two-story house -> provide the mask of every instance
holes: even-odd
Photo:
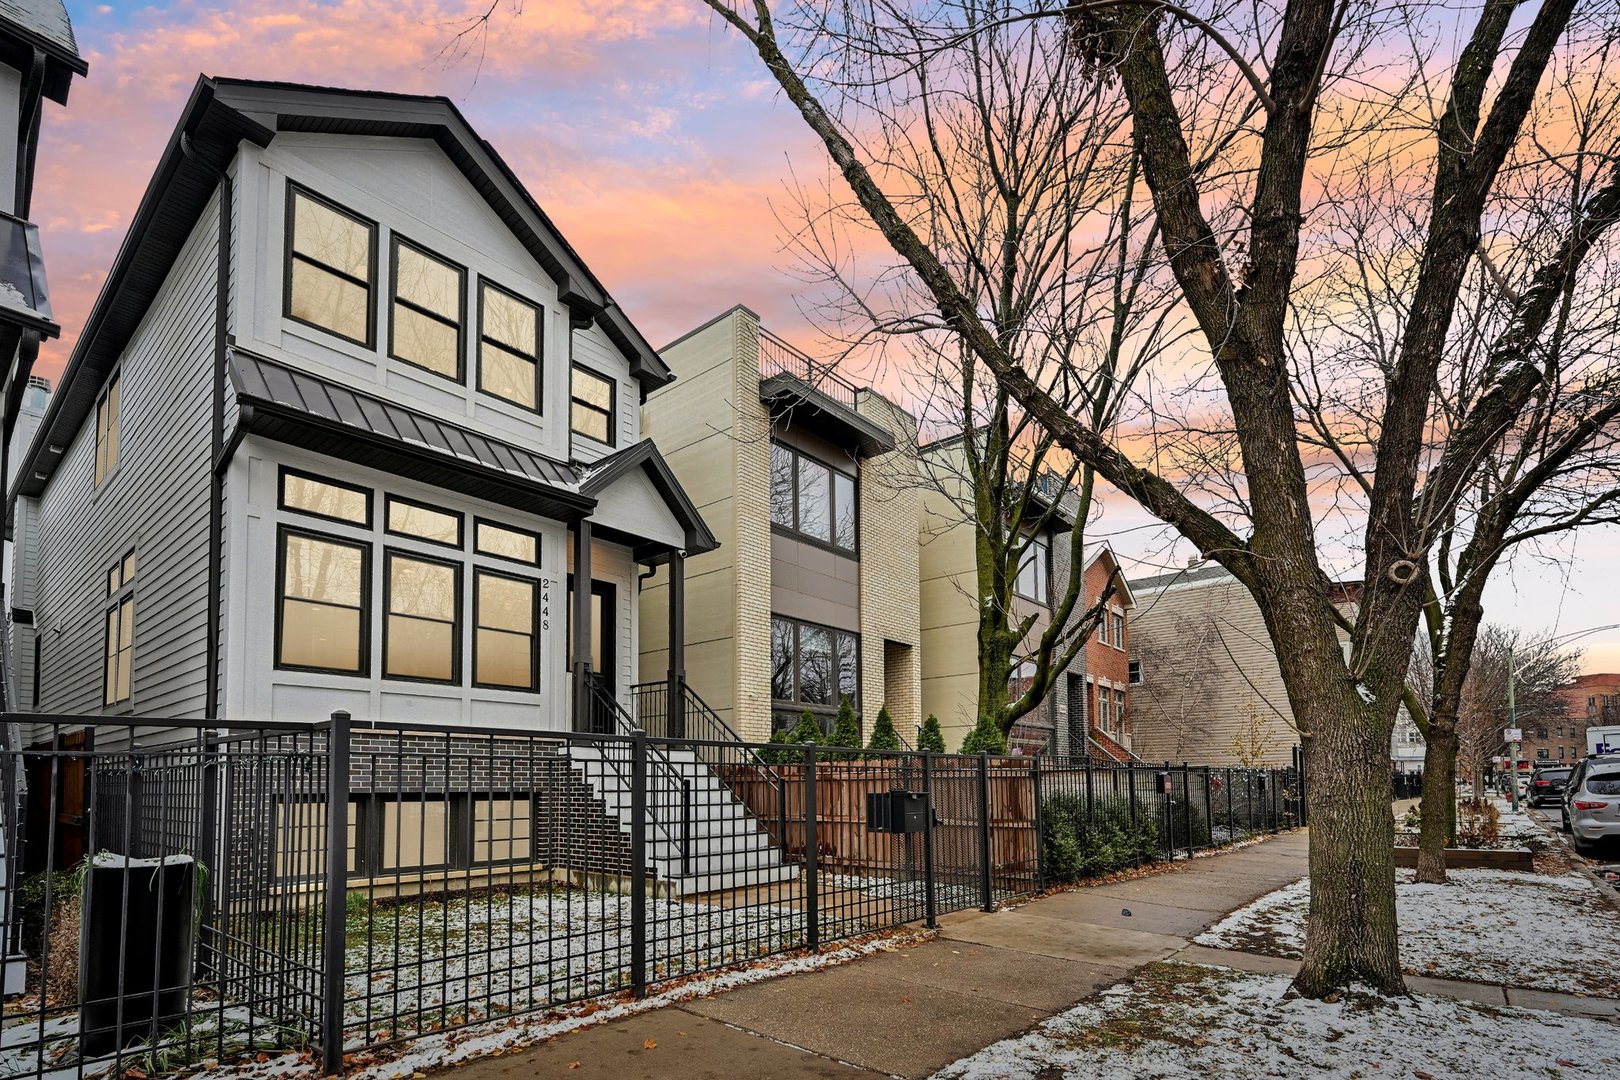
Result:
[[[356,717],[551,730],[600,726],[602,699],[628,701],[639,650],[638,580],[655,569],[678,579],[685,558],[714,548],[714,538],[653,445],[641,437],[640,400],[672,374],[501,159],[447,99],[202,77],[186,104],[9,494],[19,601],[32,628],[14,643],[25,709],[56,714],[265,720],[319,719],[341,708]]]
[[[959,437],[949,437],[924,446],[921,456],[927,482],[922,487],[920,537],[923,661],[923,713],[938,716],[948,749],[956,748],[976,723],[979,691],[976,527],[970,513],[972,499]],[[1124,761],[1131,757],[1131,739],[1127,723],[1129,618],[1136,601],[1112,551],[1104,544],[1085,551],[1078,571],[1083,574],[1070,625],[1078,625],[1082,613],[1102,603],[1106,610],[1094,633],[1057,675],[1040,705],[1013,723],[1008,750]],[[1065,497],[1036,508],[1039,525],[1027,540],[1013,588],[1013,619],[1030,621],[1029,646],[1051,625],[1054,605],[1067,593],[1075,568],[1071,538],[1075,522]],[[1026,655],[1014,670],[1009,689],[1011,696],[1024,694],[1036,662]],[[1039,488],[1027,496],[1038,499]]]
[[[760,740],[794,723],[806,708],[830,725],[841,700],[848,697],[867,725],[885,705],[902,735],[910,739],[918,722],[920,664],[915,423],[907,413],[870,388],[857,386],[762,329],[757,315],[740,305],[693,330],[660,351],[679,380],[648,395],[642,420],[721,542],[718,550],[689,560],[685,590],[689,618],[684,653],[687,680],[744,739]],[[642,678],[657,679],[670,667],[665,612],[677,590],[655,576],[643,590]]]

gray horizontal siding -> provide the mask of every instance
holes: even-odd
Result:
[[[146,716],[199,716],[204,708],[207,577],[208,471],[211,431],[209,381],[212,366],[217,233],[217,195],[196,226],[121,360],[120,459],[116,473],[96,492],[93,482],[95,435],[92,418],[77,435],[41,501],[36,621],[44,635],[40,708],[47,712],[101,712],[106,570],[130,548],[137,550],[132,711]]]

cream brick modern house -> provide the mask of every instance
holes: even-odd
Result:
[[[1189,761],[1222,765],[1288,765],[1299,735],[1261,612],[1247,589],[1222,567],[1213,563],[1195,563],[1185,569],[1133,582],[1137,604],[1131,653],[1135,694],[1133,707],[1134,751],[1148,761]],[[1352,612],[1360,586],[1347,582],[1338,586],[1337,604]]]
[[[742,738],[764,740],[808,708],[830,723],[841,697],[850,697],[868,726],[886,704],[901,734],[910,740],[920,719],[919,559],[915,421],[872,388],[856,386],[761,328],[758,315],[739,305],[676,340],[660,352],[677,381],[649,395],[642,408],[643,432],[655,441],[719,542],[717,550],[687,559],[684,587],[686,608],[685,678]],[[669,668],[666,614],[672,591],[669,577],[656,574],[642,584],[641,677],[661,679]]]
[[[923,447],[920,457],[926,479],[921,492],[920,562],[922,605],[922,713],[938,716],[948,749],[955,749],[976,721],[978,702],[978,629],[974,525],[963,508],[971,502],[960,460],[960,439],[950,438]],[[1122,575],[1108,603],[1108,616],[1066,669],[1059,672],[1044,702],[1014,725],[1008,749],[1127,760],[1132,740],[1127,727],[1129,621],[1135,600]],[[1030,636],[1036,637],[1050,625],[1052,604],[1067,591],[1074,570],[1070,534],[1075,522],[1059,508],[1046,515],[1046,524],[1028,548],[1013,591],[1017,618],[1035,617]],[[1080,611],[1096,604],[1119,564],[1104,544],[1085,552]]]

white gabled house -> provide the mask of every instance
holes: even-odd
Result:
[[[22,709],[45,714],[315,721],[340,708],[363,718],[560,730],[601,726],[603,698],[630,703],[638,655],[637,578],[680,579],[684,559],[716,542],[651,443],[640,439],[640,401],[673,375],[505,165],[447,99],[201,77],[165,150],[11,491],[17,592],[28,597],[31,629],[13,644]]]

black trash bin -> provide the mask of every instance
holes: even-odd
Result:
[[[103,852],[92,859],[84,877],[80,941],[80,1048],[85,1059],[103,1055],[134,1042],[146,1040],[185,1019],[193,969],[198,866],[190,856],[176,855],[158,859],[135,859]]]

